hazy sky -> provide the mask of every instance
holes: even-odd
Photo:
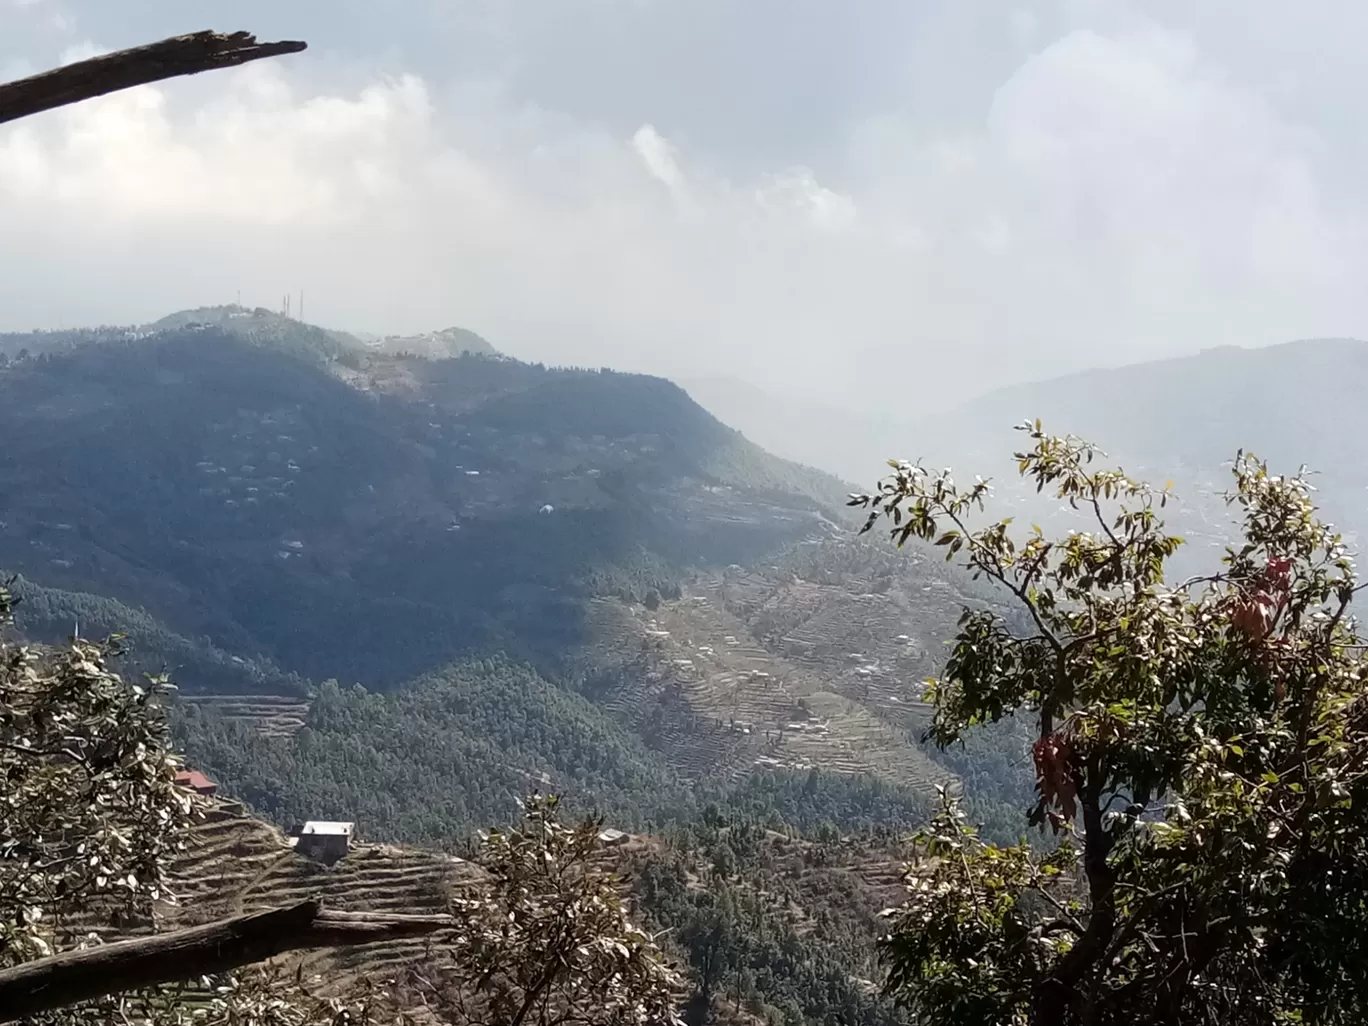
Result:
[[[305,290],[308,320],[367,331],[414,331],[459,323],[523,358],[695,375],[729,372],[775,388],[845,398],[866,394],[893,411],[1017,379],[1230,343],[1261,344],[1314,335],[1368,335],[1368,73],[1362,60],[1368,5],[1356,0],[1142,0],[934,0],[234,0],[0,0],[0,79],[92,53],[204,27],[308,40],[307,53],[119,95],[0,128],[0,328],[139,321],[190,305],[233,301],[276,307],[283,292]]]

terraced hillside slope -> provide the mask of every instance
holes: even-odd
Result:
[[[503,651],[549,660],[581,636],[584,598],[651,579],[664,587],[683,567],[748,561],[792,540],[831,533],[843,489],[830,477],[775,459],[716,421],[668,381],[635,375],[556,369],[479,356],[432,360],[366,351],[333,333],[273,317],[193,310],[150,330],[106,331],[73,338],[0,367],[0,423],[9,456],[0,470],[5,512],[0,531],[0,564],[43,586],[110,597],[142,608],[175,633],[309,677],[393,684],[469,651]]]
[[[481,871],[466,861],[439,853],[359,843],[338,863],[329,867],[298,854],[278,829],[248,816],[234,803],[219,803],[191,830],[184,850],[170,868],[169,881],[177,903],[158,905],[155,924],[118,922],[94,905],[59,918],[52,927],[71,941],[95,933],[107,941],[204,923],[248,912],[284,907],[303,900],[321,898],[328,907],[343,910],[419,913],[447,911],[451,899],[481,885]],[[373,990],[389,989],[401,1000],[407,974],[436,964],[440,956],[427,939],[400,939],[344,949],[323,949],[282,956],[276,961],[290,973],[296,972],[321,997],[358,998]],[[198,989],[192,986],[186,999],[194,1001]]]
[[[940,670],[961,609],[991,607],[1010,620],[1019,616],[996,590],[973,582],[924,549],[911,545],[899,553],[879,538],[844,538],[801,543],[748,567],[734,566],[698,574],[686,582],[681,596],[648,606],[613,600],[596,600],[586,613],[591,642],[573,653],[581,687],[690,779],[718,772],[736,779],[751,771],[808,768],[886,780],[931,798],[937,785],[953,791],[979,791],[1009,806],[1027,798],[1032,783],[1022,725],[1006,724],[971,738],[969,747],[939,752],[922,741],[932,710],[922,699],[925,679]]]
[[[686,777],[694,779],[718,775],[735,778],[758,769],[821,769],[834,773],[871,775],[910,787],[930,797],[938,783],[954,787],[953,777],[912,742],[903,728],[916,725],[887,723],[861,701],[834,690],[831,678],[761,646],[745,623],[724,606],[715,589],[663,602],[654,610],[610,600],[596,600],[587,614],[598,649],[580,653],[580,658],[603,673],[618,653],[620,661],[611,674],[592,683],[595,700],[633,729]]]
[[[991,606],[1007,617],[1014,614],[1000,594],[948,568],[937,555],[913,544],[898,552],[881,537],[801,544],[748,568],[728,568],[705,575],[699,584],[751,632],[768,653],[788,660],[824,682],[832,690],[894,722],[914,728],[923,721],[927,709],[920,700],[924,680],[941,669],[946,641],[954,636],[962,608]]]
[[[226,723],[244,726],[267,738],[290,737],[306,724],[311,704],[307,698],[286,695],[198,694],[185,699],[194,708],[207,711]]]
[[[184,852],[172,864],[168,881],[177,902],[158,906],[156,930],[171,930],[314,899],[335,910],[424,914],[449,912],[454,898],[470,898],[489,886],[488,875],[475,863],[440,851],[358,842],[340,859],[328,865],[297,853],[289,838],[277,828],[245,814],[235,802],[216,802],[203,820],[191,829]],[[421,1012],[421,1007],[404,999],[416,977],[437,981],[451,958],[439,934],[419,938],[387,940],[358,946],[291,953],[274,960],[290,975],[298,973],[315,996],[353,1000],[384,991],[396,1011]],[[72,938],[94,933],[110,940],[150,932],[152,926],[110,922],[97,907],[64,919],[55,928]],[[624,868],[650,850],[650,842],[631,837],[599,851],[599,863],[605,869]]]
[[[1020,829],[1019,809],[1027,807],[1035,777],[1029,753],[1030,724],[1010,719],[970,731],[961,742],[942,752],[924,744],[924,728],[932,710],[922,700],[925,679],[942,670],[947,640],[953,637],[963,608],[991,608],[1021,634],[1032,630],[1023,612],[996,589],[950,569],[934,550],[911,545],[898,552],[883,539],[869,536],[866,540],[804,543],[750,569],[732,568],[708,576],[718,601],[744,623],[767,652],[790,661],[846,699],[901,733],[905,742],[918,747],[953,776],[966,795],[994,807],[979,806],[1004,838],[1015,839]]]
[[[883,1022],[890,1011],[877,997],[874,946],[880,909],[901,899],[897,838],[802,840],[789,833],[736,822],[704,827],[674,840],[606,832],[594,861],[599,868],[614,872],[636,915],[661,933],[668,950],[698,990],[703,982],[698,967],[721,951],[735,967],[720,977],[710,1022],[758,1023],[773,1019],[771,1009],[787,1010],[790,1021],[824,1022],[838,1004],[858,1013],[860,1021]],[[62,917],[52,928],[71,938],[97,933],[106,940],[186,926],[316,898],[335,910],[444,913],[456,897],[472,897],[491,885],[488,875],[476,862],[441,851],[369,843],[362,836],[341,859],[328,866],[299,854],[279,829],[245,814],[236,803],[218,802],[191,831],[169,874],[178,902],[159,906],[155,924],[112,923],[98,908]],[[419,1011],[416,982],[440,980],[451,956],[438,936],[288,954],[276,960],[288,975],[298,974],[316,995],[346,1000],[385,990],[404,1011]],[[730,868],[718,868],[725,849]],[[699,994],[690,1007],[698,1015]],[[710,922],[710,933],[696,928]]]

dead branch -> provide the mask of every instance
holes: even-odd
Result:
[[[351,946],[401,938],[429,935],[454,926],[456,921],[449,915],[401,915],[323,910],[318,901],[308,901],[286,908],[259,912],[165,934],[138,938],[59,954],[0,970],[0,1024],[102,996],[231,970],[290,951],[311,948]]]
[[[307,43],[296,41],[259,43],[247,32],[221,33],[202,31],[81,61],[9,83],[0,84],[0,124],[130,87],[305,50]]]

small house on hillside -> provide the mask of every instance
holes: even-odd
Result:
[[[309,821],[301,828],[296,845],[296,850],[309,857],[328,862],[333,862],[343,857],[348,852],[355,825],[351,822],[321,821]]]
[[[607,847],[617,847],[625,844],[630,837],[624,832],[618,829],[608,828],[599,833],[598,838],[601,843]]]
[[[200,771],[187,769],[177,772],[175,779],[175,783],[205,796],[214,796],[217,791],[217,784]]]

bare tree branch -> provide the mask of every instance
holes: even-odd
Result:
[[[307,43],[296,41],[258,43],[253,35],[245,32],[225,33],[201,31],[130,49],[114,52],[0,85],[0,123],[140,85],[304,50]]]
[[[187,929],[67,952],[0,970],[0,1024],[106,995],[226,971],[294,950],[355,945],[432,934],[456,925],[449,915],[401,915],[323,910],[318,901],[307,901],[290,907],[255,913]]]

